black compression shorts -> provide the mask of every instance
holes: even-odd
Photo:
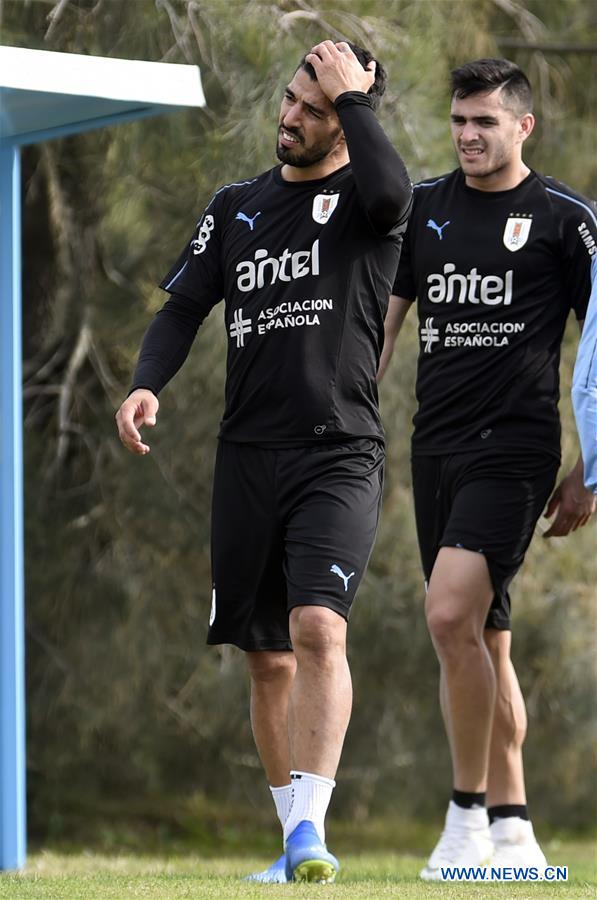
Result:
[[[411,460],[418,540],[425,577],[428,583],[440,547],[458,547],[482,553],[486,558],[495,595],[488,616],[486,628],[510,630],[510,598],[508,590],[511,581],[522,564],[536,525],[553,488],[559,464],[555,457],[530,451],[499,454],[479,451],[442,456],[416,456]]]
[[[244,650],[292,650],[289,635],[289,611],[295,606],[310,605],[328,607],[347,620],[353,600],[371,554],[380,513],[384,457],[383,445],[373,439],[358,439],[343,443],[330,443],[298,448],[274,449],[220,440],[216,459],[212,513],[212,555],[213,591],[208,644],[232,643]]]

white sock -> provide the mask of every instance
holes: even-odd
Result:
[[[315,774],[292,770],[291,775],[292,791],[292,805],[284,826],[284,841],[291,834],[301,821],[308,820],[312,822],[322,842],[325,843],[325,817],[336,781]]]
[[[283,828],[288,816],[292,803],[292,785],[288,784],[280,787],[274,787],[270,786],[270,790],[275,804],[277,814]]]

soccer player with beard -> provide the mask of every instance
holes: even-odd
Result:
[[[357,46],[325,40],[306,54],[284,92],[278,124],[277,155],[283,165],[218,190],[198,223],[197,232],[161,285],[171,296],[145,333],[131,393],[116,415],[121,441],[133,454],[150,452],[139,428],[156,424],[159,392],[184,362],[201,321],[223,297],[228,343],[225,410],[220,429],[214,481],[212,521],[213,590],[208,644],[233,643],[246,653],[251,685],[251,719],[254,736],[284,831],[285,854],[265,872],[251,877],[261,882],[333,881],[339,862],[326,850],[324,823],[351,709],[351,680],[345,651],[348,614],[372,549],[380,508],[384,456],[383,433],[378,410],[376,376],[384,335],[384,320],[413,191],[405,167],[374,114],[385,87],[385,71],[371,55]]]
[[[442,866],[483,864],[545,866],[545,859],[533,833],[526,802],[522,755],[526,724],[525,706],[510,656],[510,582],[521,565],[537,521],[548,499],[546,515],[556,515],[545,537],[563,536],[588,522],[596,501],[584,487],[582,458],[551,494],[560,461],[560,427],[558,413],[560,348],[569,311],[584,320],[591,289],[591,261],[597,230],[595,206],[565,185],[532,171],[522,160],[522,149],[534,126],[531,87],[524,73],[508,60],[484,58],[452,71],[451,129],[460,168],[415,186],[413,208],[386,321],[386,336],[379,378],[387,367],[400,326],[413,301],[417,299],[421,340],[417,380],[418,408],[412,441],[412,472],[418,537],[427,588],[425,609],[430,635],[440,663],[440,702],[452,759],[453,791],[442,836],[420,876],[440,880]]]

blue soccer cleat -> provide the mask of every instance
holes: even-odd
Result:
[[[286,881],[302,881],[320,883],[333,883],[339,868],[339,862],[327,849],[321,841],[312,821],[302,820],[286,840]]]
[[[279,859],[274,862],[269,868],[261,872],[251,874],[242,879],[249,882],[270,883],[287,883],[286,870],[286,858],[283,854]]]

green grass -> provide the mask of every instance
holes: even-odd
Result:
[[[191,854],[169,856],[164,854],[151,856],[86,852],[70,853],[43,851],[32,854],[23,873],[0,873],[0,898],[23,900],[30,898],[73,900],[148,898],[163,900],[178,898],[283,898],[311,897],[323,890],[326,897],[353,900],[390,897],[411,898],[530,898],[555,897],[574,898],[597,897],[597,863],[595,846],[587,843],[556,842],[545,846],[550,863],[569,866],[569,882],[550,885],[537,883],[477,884],[426,884],[418,880],[417,875],[423,861],[423,856],[390,854],[340,854],[342,869],[336,884],[328,886],[291,884],[262,886],[244,883],[240,880],[243,875],[266,866],[272,860],[260,857],[218,856],[209,859]]]

